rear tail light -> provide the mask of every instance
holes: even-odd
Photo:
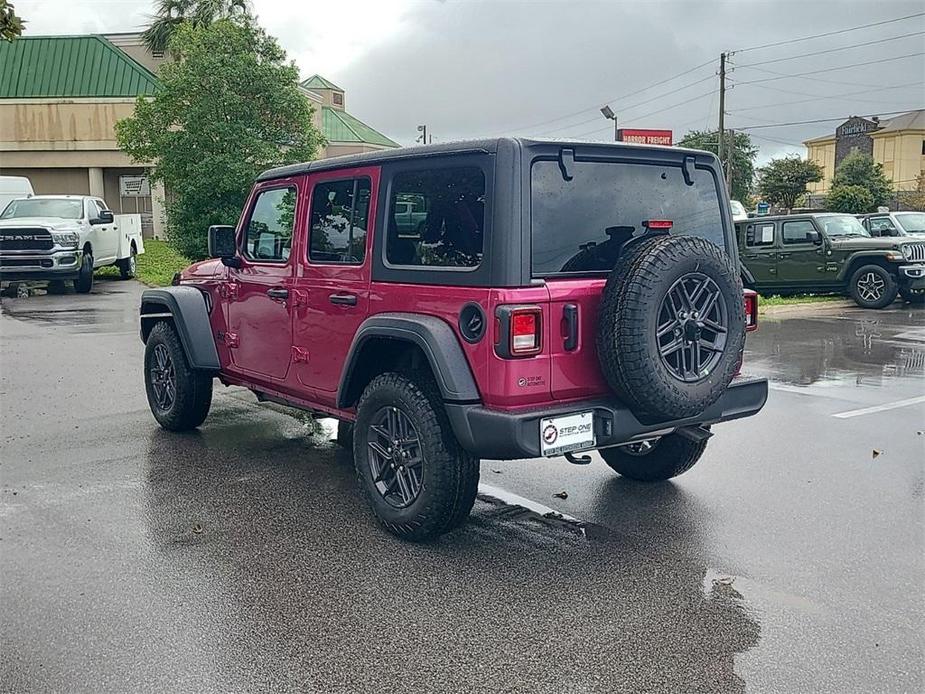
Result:
[[[746,289],[744,293],[745,320],[746,324],[746,330],[750,332],[758,329],[758,294],[752,290]]]
[[[514,310],[511,315],[510,332],[510,348],[511,354],[520,356],[539,353],[541,346],[540,332],[541,318],[541,311],[534,309]]]
[[[657,219],[650,219],[643,221],[643,226],[649,229],[671,229],[673,225],[673,220]]]
[[[496,311],[496,333],[495,350],[498,355],[506,358],[528,356],[538,354],[542,349],[542,309],[538,306],[499,306]]]

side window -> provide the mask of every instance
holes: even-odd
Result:
[[[247,258],[265,262],[284,262],[288,260],[291,250],[296,202],[296,187],[262,190],[255,199],[245,233],[243,253]]]
[[[392,181],[389,208],[387,214],[386,258],[390,265],[403,265],[466,268],[475,268],[481,263],[483,252],[485,216],[485,175],[479,167],[456,167],[397,173]]]
[[[86,203],[87,213],[87,219],[92,220],[98,218],[100,210],[95,200],[91,199],[87,199]]]
[[[94,199],[97,204],[98,209],[101,211],[109,209],[104,201],[100,199]]]
[[[325,263],[362,264],[364,260],[368,227],[371,184],[369,178],[361,178],[318,183],[315,187],[312,198],[309,255],[311,261]]]
[[[873,236],[894,236],[896,230],[894,225],[888,217],[882,217],[878,218],[872,218],[869,220],[870,224],[869,229]]]
[[[756,223],[747,225],[745,242],[747,247],[756,247],[769,246],[774,244],[775,236],[775,227],[774,223]]]
[[[811,242],[811,233],[815,231],[814,223],[809,220],[800,220],[798,221],[784,222],[782,226],[783,233],[782,234],[784,244],[789,244],[806,243]]]

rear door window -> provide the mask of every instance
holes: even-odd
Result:
[[[309,258],[312,262],[338,264],[362,264],[365,256],[371,183],[369,177],[343,180],[321,182],[315,186],[312,198]]]
[[[462,166],[398,172],[391,182],[390,202],[386,219],[386,260],[390,266],[427,266],[448,268],[475,269],[482,261],[484,243],[486,178],[481,168],[473,166]]]
[[[754,248],[768,246],[773,246],[775,241],[775,224],[771,222],[748,224],[746,231],[745,243],[747,247]]]
[[[686,185],[681,167],[652,164],[615,162],[574,162],[569,169],[572,180],[564,179],[557,161],[544,161],[533,163],[531,176],[532,268],[534,276],[546,276],[564,273],[607,272],[613,268],[626,242],[632,237],[646,231],[643,223],[649,220],[668,220],[672,222],[671,233],[702,237],[728,251],[723,223],[723,215],[717,181],[708,169],[693,169],[693,185]]]

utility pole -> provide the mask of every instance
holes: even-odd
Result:
[[[729,131],[729,143],[727,159],[728,159],[726,169],[726,180],[727,190],[731,193],[733,171],[735,144],[735,134],[734,129],[730,128]]]
[[[725,135],[724,122],[726,78],[726,63],[727,55],[724,51],[720,56],[719,85],[719,111],[718,134],[718,156],[721,166],[724,166],[724,144]]]

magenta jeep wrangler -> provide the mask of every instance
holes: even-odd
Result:
[[[190,266],[170,288],[145,290],[140,308],[147,394],[154,417],[165,429],[182,430],[200,426],[209,412],[213,379],[250,388],[260,400],[279,402],[341,420],[339,440],[352,450],[359,484],[379,520],[394,534],[420,540],[447,532],[465,520],[476,498],[480,459],[514,459],[561,456],[575,464],[591,461],[583,452],[596,450],[614,471],[640,481],[666,480],[689,469],[702,455],[714,424],[758,413],[767,398],[766,380],[739,377],[746,331],[756,326],[757,298],[741,286],[733,226],[717,160],[712,154],[675,148],[524,140],[506,138],[369,153],[273,169],[258,177],[238,226],[209,228],[210,260]]]

